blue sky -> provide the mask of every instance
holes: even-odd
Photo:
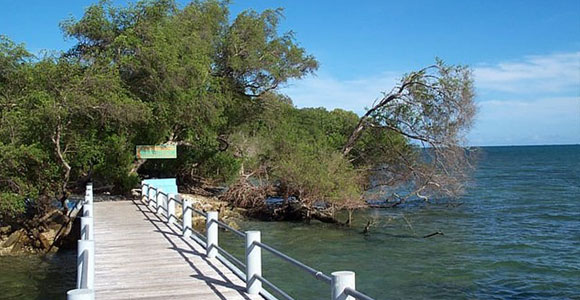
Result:
[[[243,1],[233,1],[231,8],[233,15],[245,9],[285,8],[285,16],[280,30],[293,30],[299,43],[317,58],[322,66],[315,75],[289,84],[281,90],[290,96],[298,107],[322,106],[329,109],[342,108],[360,113],[378,97],[382,91],[388,91],[402,74],[432,63],[437,55],[449,63],[467,64],[473,68],[477,87],[477,101],[480,111],[467,143],[473,145],[580,144],[580,1],[426,1],[282,1],[266,0]],[[29,50],[38,53],[41,49],[62,50],[72,45],[73,41],[64,41],[57,23],[71,15],[80,18],[85,7],[96,1],[2,1],[0,15],[0,33],[26,45]],[[114,1],[122,5],[127,1]]]

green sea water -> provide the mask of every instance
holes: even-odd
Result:
[[[241,225],[245,229],[262,230],[262,241],[328,274],[333,271],[351,270],[356,272],[357,289],[377,299],[580,299],[580,146],[530,146],[526,147],[485,147],[475,176],[475,181],[458,207],[449,207],[443,204],[413,205],[391,209],[369,209],[355,214],[355,225],[351,228],[338,228],[334,225],[315,223],[308,225],[301,223],[249,221]],[[74,253],[65,253],[42,259],[36,257],[0,258],[0,299],[63,299],[67,290],[75,286]],[[297,299],[329,299],[329,285],[317,281],[299,269],[263,251],[264,259],[264,275]],[[238,255],[242,253],[243,241],[227,233],[221,233],[220,238],[223,247]],[[362,227],[369,219],[375,220],[376,224],[368,235],[361,234]],[[422,236],[439,230],[445,234],[427,238]]]

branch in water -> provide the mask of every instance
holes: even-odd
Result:
[[[423,238],[427,238],[432,237],[438,235],[444,235],[444,233],[440,231],[436,231],[436,232],[423,236]]]

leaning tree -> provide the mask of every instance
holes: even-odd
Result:
[[[364,161],[373,160],[369,169],[372,180],[371,187],[386,187],[396,200],[395,206],[411,198],[427,200],[433,196],[456,197],[463,192],[472,169],[472,158],[465,146],[465,136],[473,122],[476,111],[472,74],[469,68],[464,66],[448,66],[438,58],[435,64],[404,76],[397,86],[374,103],[359,120],[342,149],[343,155]],[[385,139],[385,143],[373,143],[374,148],[361,151],[357,147],[365,134]]]

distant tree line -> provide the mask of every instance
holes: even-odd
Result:
[[[374,103],[363,116],[340,109],[329,111],[323,108],[295,108],[288,97],[277,90],[289,80],[303,78],[317,69],[318,61],[297,44],[292,32],[280,33],[278,29],[282,10],[245,11],[231,19],[227,1],[194,1],[181,8],[171,0],[139,1],[126,7],[115,7],[105,0],[87,8],[82,18],[66,20],[60,24],[66,37],[77,43],[65,53],[47,53],[37,57],[3,35],[0,40],[0,223],[16,222],[26,214],[40,216],[57,200],[62,202],[90,180],[117,193],[126,193],[137,186],[141,178],[155,176],[176,176],[185,190],[206,191],[216,186],[230,186],[222,197],[235,205],[261,211],[266,197],[276,195],[284,199],[284,205],[275,212],[284,216],[292,214],[304,219],[336,220],[333,212],[343,209],[351,210],[365,206],[364,193],[370,189],[380,189],[385,198],[394,203],[441,196],[454,197],[461,193],[469,176],[470,162],[462,145],[475,113],[473,85],[470,69],[462,66],[448,66],[438,59],[435,65],[404,75],[399,84]],[[135,145],[174,144],[178,146],[178,158],[174,160],[135,160]]]

